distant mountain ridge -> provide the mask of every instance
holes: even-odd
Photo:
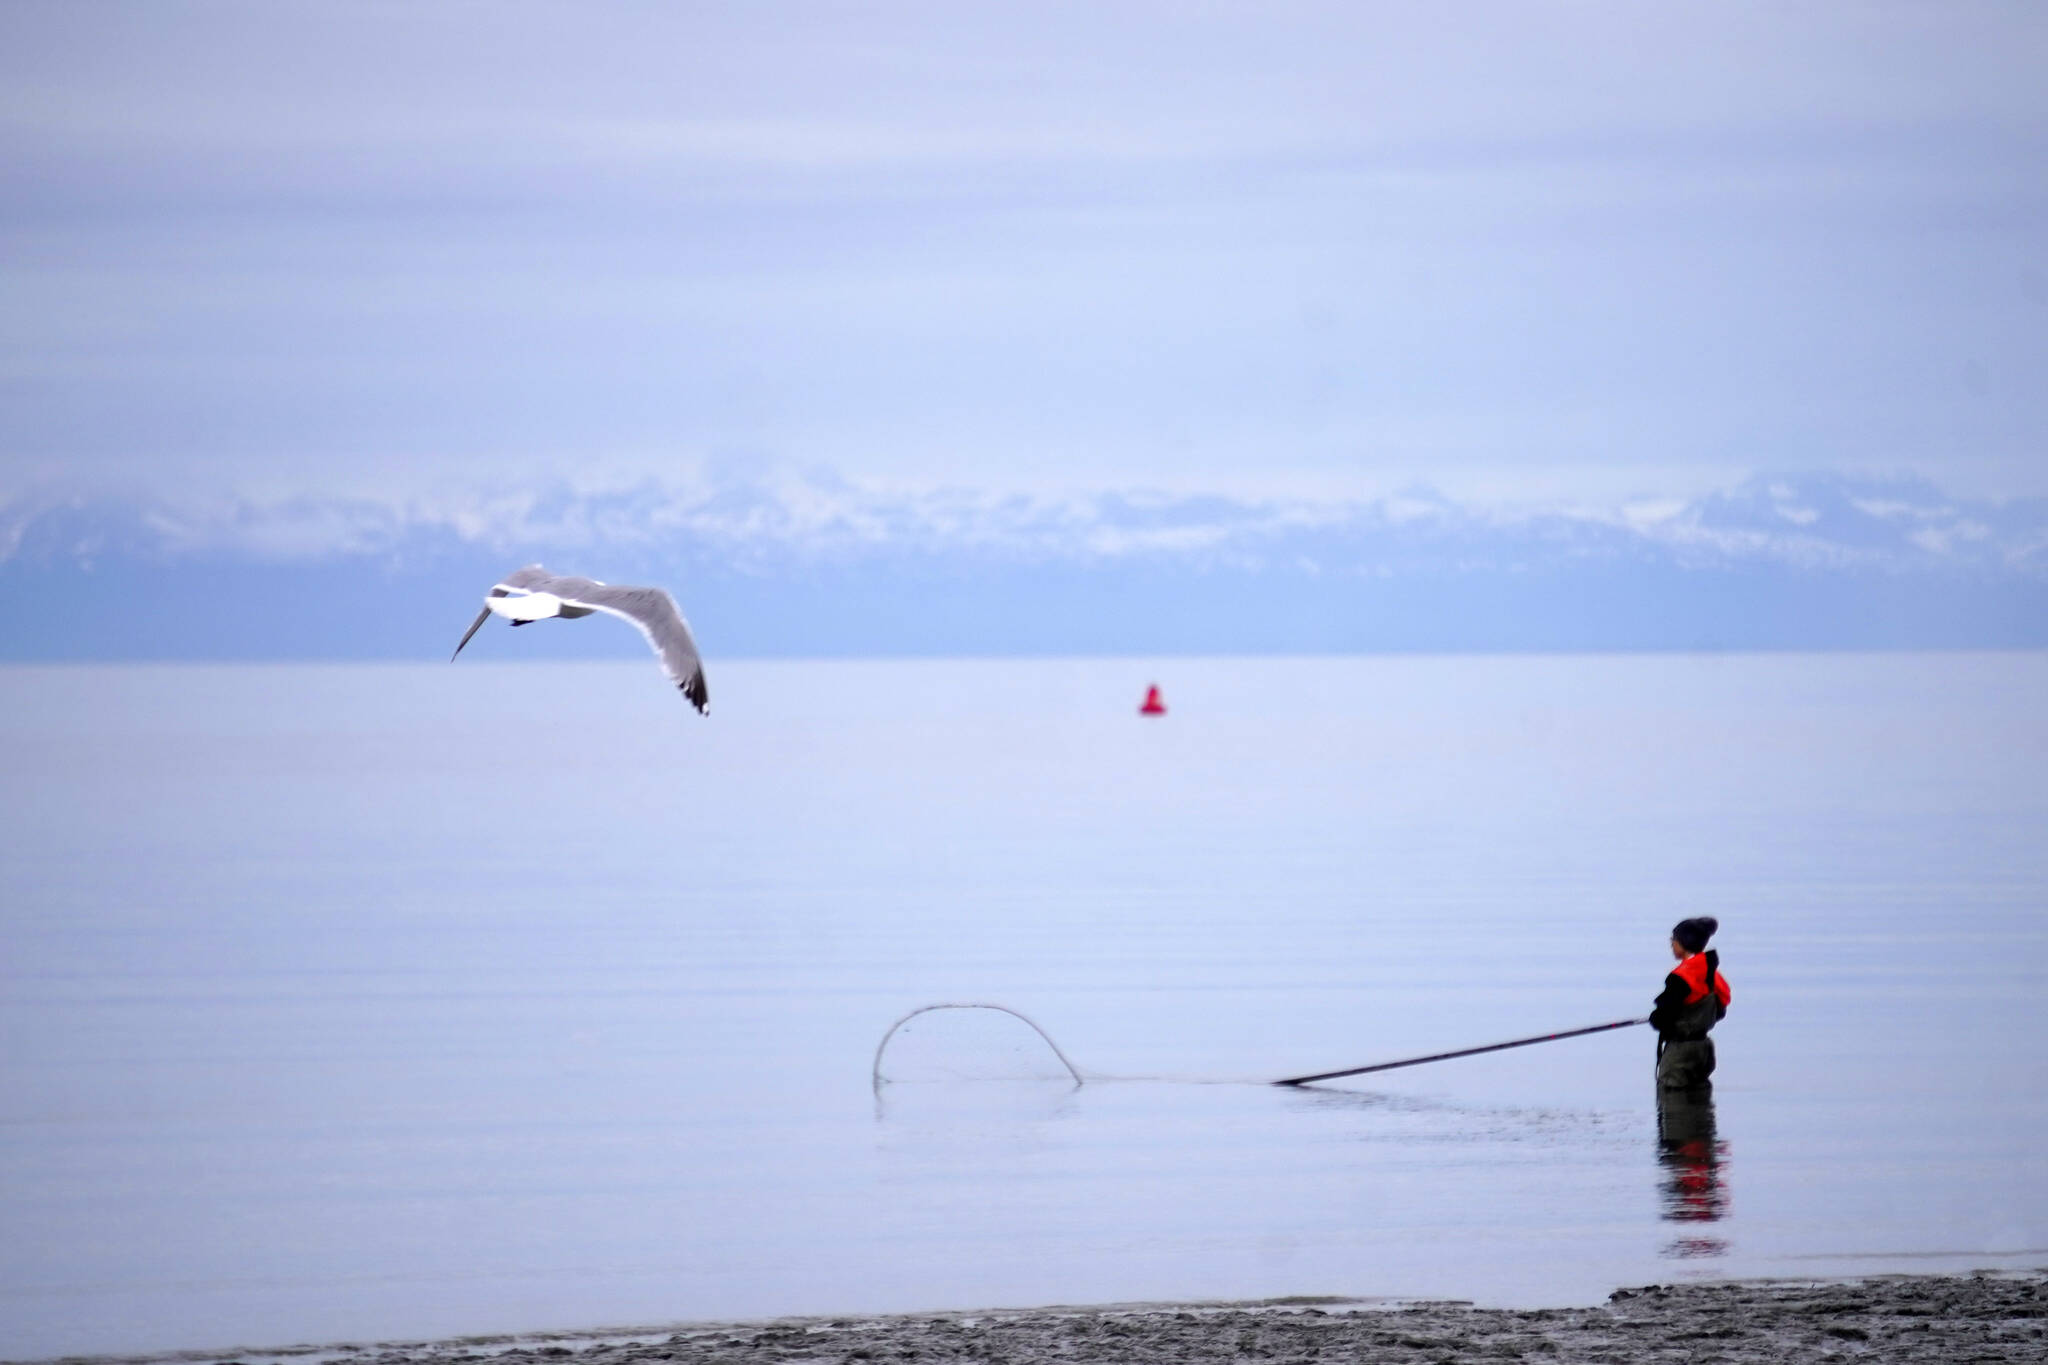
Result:
[[[168,559],[223,556],[282,561],[403,556],[441,548],[682,550],[685,544],[766,562],[873,553],[996,553],[1081,560],[1156,555],[1280,565],[1311,551],[1320,570],[1398,570],[1410,563],[1506,563],[1594,553],[1661,552],[1697,565],[1764,559],[1817,567],[1974,568],[2013,573],[2048,573],[2048,498],[1997,503],[1957,499],[1925,481],[1762,476],[1706,498],[1505,510],[1464,506],[1426,487],[1375,499],[1315,502],[1133,493],[1052,499],[974,495],[967,492],[877,493],[820,481],[774,484],[733,481],[689,493],[649,485],[597,494],[558,491],[410,503],[337,498],[171,500],[47,494],[0,504],[0,564],[92,563],[108,555]]]
[[[765,655],[1325,652],[1382,650],[2027,647],[2048,646],[2048,498],[1997,503],[1951,497],[1927,481],[1766,476],[1702,499],[1516,509],[1467,506],[1425,488],[1370,500],[1322,502],[1128,494],[1062,498],[878,492],[820,480],[730,481],[685,492],[649,485],[597,494],[545,493],[401,503],[311,497],[272,502],[40,495],[0,505],[0,589],[19,605],[0,659],[421,657],[500,572],[521,562],[674,588],[711,651]],[[541,631],[518,654],[606,652],[604,645]]]

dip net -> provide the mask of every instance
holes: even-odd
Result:
[[[1056,1081],[1075,1086],[1082,1084],[1082,1074],[1037,1023],[1007,1006],[972,1003],[941,1003],[922,1007],[896,1020],[877,1045],[873,1067],[873,1085],[878,1089],[888,1083],[988,1081]]]

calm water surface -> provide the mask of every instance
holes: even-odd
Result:
[[[647,664],[0,669],[0,1357],[273,1344],[778,1314],[1297,1294],[1452,1296],[1505,1305],[1594,1302],[1615,1285],[1682,1278],[2015,1266],[2048,1262],[2047,1067],[2034,1043],[2048,971],[2048,655],[1985,655],[719,664],[710,720],[690,714]],[[1735,995],[1713,1107],[1658,1116],[1643,1029],[1294,1091],[1243,1083],[1642,1014],[1661,982],[1672,921],[1712,913]],[[1023,1049],[966,1016],[928,1016],[905,1038],[904,1081],[871,1090],[876,1041],[913,1006],[964,998],[1026,1010],[1093,1076],[1084,1087],[1009,1076]],[[1173,710],[1163,721],[1133,715],[1154,680]]]

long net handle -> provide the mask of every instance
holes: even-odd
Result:
[[[1271,1083],[1280,1086],[1299,1086],[1315,1082],[1418,1065],[1519,1047],[1639,1025],[1647,1023],[1647,1018],[1632,1018],[1470,1048],[1279,1080]]]

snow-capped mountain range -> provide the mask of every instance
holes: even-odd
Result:
[[[46,493],[0,505],[0,585],[19,606],[0,658],[413,657],[430,648],[498,572],[527,561],[610,579],[671,584],[711,649],[750,654],[1141,653],[1475,649],[2048,646],[2048,499],[1997,502],[1954,498],[1928,482],[1827,476],[1760,477],[1704,498],[1510,508],[1464,504],[1427,489],[1354,501],[1261,501],[1135,493],[1050,498],[865,489],[822,478],[416,500],[115,498]],[[305,629],[307,603],[325,603],[318,633]]]

